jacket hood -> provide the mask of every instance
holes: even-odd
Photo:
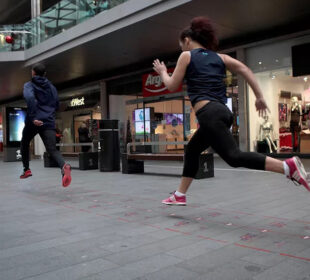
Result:
[[[39,76],[35,76],[32,78],[32,82],[36,85],[42,88],[47,89],[45,88],[50,88],[50,84],[49,80],[45,77]]]

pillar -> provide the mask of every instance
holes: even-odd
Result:
[[[100,99],[101,115],[101,119],[108,119],[108,97],[107,90],[106,81],[101,81],[100,84]]]
[[[247,84],[245,80],[242,76],[238,75],[238,87],[239,119],[239,146],[242,151],[249,151],[250,147],[249,146],[249,132],[248,115],[249,117],[248,110]],[[243,49],[238,49],[237,52],[237,59],[242,62],[245,62],[245,50]]]

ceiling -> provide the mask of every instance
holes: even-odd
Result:
[[[48,78],[54,82],[60,89],[82,85],[89,82],[112,76],[148,68],[151,69],[152,60],[158,57],[167,61],[175,61],[179,53],[178,36],[179,32],[189,23],[191,18],[198,15],[208,15],[214,22],[219,35],[221,48],[227,48],[247,43],[302,30],[310,30],[310,9],[309,0],[298,0],[294,1],[288,0],[219,0],[215,1],[207,0],[194,0],[189,3],[157,15],[109,34],[101,38],[90,41],[67,51],[54,56],[45,61],[48,71]],[[0,103],[16,98],[21,96],[23,83],[29,79],[30,75],[29,68],[22,67],[17,63],[0,63]],[[12,2],[14,0],[4,0]]]

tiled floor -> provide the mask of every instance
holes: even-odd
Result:
[[[166,174],[179,175],[182,169],[180,163],[154,162],[146,162],[146,175],[124,175],[119,172],[80,171],[73,169],[73,182],[69,188],[62,188],[59,169],[52,168],[44,168],[41,160],[32,160],[31,165],[34,176],[25,180],[20,180],[21,164],[0,162],[0,280],[31,279],[49,280],[74,279],[97,280],[106,279],[116,280],[121,279],[205,279],[209,280],[244,279],[267,280],[282,279],[310,279],[310,193],[301,187],[296,187],[282,175],[242,169],[232,169],[216,157],[214,178],[194,181],[188,195],[188,207],[170,207],[161,205],[160,201],[177,188],[179,177]],[[305,165],[310,167],[310,160],[304,160]]]

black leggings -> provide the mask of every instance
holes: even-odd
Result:
[[[30,142],[38,132],[44,144],[47,151],[51,156],[58,164],[58,165],[61,169],[63,167],[65,163],[63,158],[59,151],[56,148],[56,131],[52,129],[46,129],[39,127],[38,127],[31,123],[26,123],[22,133],[21,148],[22,159],[23,165],[25,170],[29,169],[29,146]]]
[[[182,176],[187,177],[194,178],[198,170],[199,164],[199,157],[202,152],[211,146],[216,153],[232,167],[243,167],[260,170],[265,170],[265,164],[266,156],[253,152],[242,152],[237,145],[230,131],[233,119],[233,115],[226,105],[219,102],[211,101],[199,110],[196,114],[200,126],[189,142],[186,148],[183,172]]]

